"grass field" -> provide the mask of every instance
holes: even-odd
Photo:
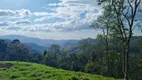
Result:
[[[86,78],[90,80],[115,80],[117,79],[105,77],[99,75],[85,74],[87,73],[76,72],[70,71],[59,69],[54,68],[39,64],[34,63],[22,62],[18,62],[18,65],[17,62],[7,61],[1,61],[0,64],[12,63],[13,65],[12,67],[8,68],[0,68],[0,80],[81,80],[81,78]]]

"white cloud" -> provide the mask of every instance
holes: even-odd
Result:
[[[34,14],[37,16],[51,16],[55,18],[60,18],[68,20],[69,19],[73,19],[79,16],[80,16],[81,13],[85,11],[88,11],[88,13],[92,13],[97,15],[101,15],[102,9],[102,8],[97,5],[97,1],[95,0],[60,0],[60,2],[58,3],[52,3],[48,4],[48,6],[56,6],[52,8],[52,7],[51,8],[50,10],[54,11],[52,12],[54,13],[42,12],[35,12]]]
[[[0,26],[9,26],[11,24],[8,22],[0,22]]]
[[[16,10],[7,10],[9,9],[2,10],[1,8],[0,13],[0,17],[5,18],[3,17],[12,18],[21,18],[28,17],[32,14],[31,13],[30,11],[26,9]]]
[[[35,12],[34,15],[37,16],[49,16],[54,14],[54,13],[42,12]]]
[[[31,21],[28,20],[8,21],[7,22],[0,22],[0,27],[2,28],[3,26],[6,26],[4,28],[9,28],[9,27],[18,26],[20,27],[22,25],[26,26],[27,25],[29,26],[29,24],[31,24]],[[20,26],[19,26],[20,25]]]
[[[57,4],[55,3],[50,3],[52,4],[48,4],[48,6],[57,6]]]
[[[85,30],[92,29],[88,26],[91,25],[89,23],[85,23],[79,22],[81,20],[78,19],[74,19],[76,20],[70,20],[63,22],[48,23],[46,24],[36,24],[24,26],[23,29],[25,31],[40,32],[59,32],[57,31],[64,32],[70,32],[80,30],[82,30],[87,29]]]
[[[60,2],[58,3],[54,3],[48,4],[48,6],[52,6],[54,7],[50,9],[53,10],[53,13],[43,12],[39,12],[33,13],[37,16],[41,16],[41,17],[34,20],[35,22],[47,20],[51,18],[57,19],[55,18],[57,18],[65,20],[64,22],[60,22],[50,23],[43,27],[45,28],[42,28],[48,31],[70,31],[75,30],[90,29],[89,26],[95,19],[97,19],[98,16],[102,14],[102,8],[98,6],[96,0],[88,0],[90,1],[82,0],[60,0]],[[85,13],[84,14],[84,15],[81,14]]]
[[[46,17],[37,18],[33,21],[36,22],[37,22],[46,20],[51,18],[51,16],[44,16]]]
[[[53,6],[54,7],[59,6],[63,6],[63,4],[61,3],[50,3],[52,4],[48,4],[48,6]]]
[[[64,3],[77,3],[88,4],[93,5],[97,5],[97,0],[61,0],[63,4]]]
[[[55,6],[50,9],[54,12],[36,12],[32,13],[28,10],[24,9],[18,10],[0,10],[0,17],[15,18],[23,18],[28,17],[33,14],[35,16],[32,16],[32,17],[34,24],[31,24],[32,22],[28,20],[20,20],[12,22],[2,22],[1,21],[0,26],[6,26],[5,29],[25,31],[38,32],[59,32],[57,31],[63,32],[63,31],[67,32],[83,30],[86,29],[84,30],[92,29],[88,26],[96,19],[97,19],[97,16],[101,15],[102,10],[100,6],[99,8],[95,0],[91,1],[93,0],[85,1],[87,0],[60,0],[60,2],[58,3],[52,3],[47,6]],[[54,19],[52,23],[45,23],[37,24],[37,22],[45,21],[46,20],[50,20],[51,18]],[[59,18],[58,19],[58,20],[55,19]],[[61,19],[62,21],[59,20]]]
[[[18,25],[27,25],[31,24],[31,21],[25,20],[18,20],[20,21],[16,21],[15,24]]]
[[[82,38],[86,38],[90,37],[95,38],[97,34],[91,34],[95,32],[96,33],[99,33],[99,31],[96,32],[97,31],[90,30],[92,31],[88,30],[90,31],[84,30],[86,31],[81,31],[67,32],[47,32],[49,33],[43,32],[38,32],[24,31],[9,30],[6,30],[0,29],[0,35],[24,35],[25,36],[38,38],[45,39],[53,39],[57,40],[70,39],[76,39],[80,40]]]

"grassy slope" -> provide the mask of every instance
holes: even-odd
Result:
[[[4,68],[0,68],[0,80],[79,80],[81,78],[88,78],[90,80],[116,80],[113,78],[107,78],[99,75],[95,75],[89,74],[78,72],[68,71],[60,69],[52,68],[53,67],[48,67],[44,65],[34,63],[20,62],[18,64],[15,62],[0,62],[1,63],[13,63],[14,65],[9,69]]]

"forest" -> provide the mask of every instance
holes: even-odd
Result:
[[[37,53],[31,53],[26,45],[22,43],[21,44],[19,40],[14,40],[10,43],[8,43],[4,40],[0,40],[0,60],[3,61],[20,61],[33,62],[42,64],[46,64],[48,66],[54,67],[56,68],[74,71],[78,71],[87,73],[103,75],[104,76],[106,76],[118,78],[123,78],[124,76],[124,55],[122,54],[123,48],[119,46],[123,46],[122,45],[120,42],[119,44],[117,39],[109,39],[108,41],[109,45],[108,50],[108,54],[107,56],[106,50],[105,41],[102,35],[98,35],[96,39],[83,39],[79,41],[77,47],[75,47],[75,49],[67,47],[68,48],[62,49],[61,49],[60,45],[54,44],[49,47],[49,49],[44,51],[45,52],[41,54]],[[130,50],[129,60],[130,60],[129,64],[130,72],[129,70],[130,80],[141,80],[142,78],[141,73],[142,75],[142,53],[141,55],[142,49],[141,51],[142,45],[142,37],[140,36],[134,36],[131,41],[130,44],[131,45]],[[108,59],[109,57],[109,61],[108,63]]]

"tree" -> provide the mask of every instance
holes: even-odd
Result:
[[[139,14],[139,9],[141,6],[142,0],[99,0],[100,3],[106,6],[109,6],[110,7],[109,14],[110,12],[114,14],[111,18],[116,25],[115,27],[114,25],[111,31],[114,33],[112,34],[118,34],[117,37],[119,37],[122,42],[124,54],[124,78],[127,80],[129,80],[129,60],[130,46],[130,42],[133,35],[133,32],[136,27],[138,28],[139,20],[137,20],[136,16],[138,12]],[[106,17],[108,16],[105,16],[106,19],[105,20],[109,17],[111,16]],[[105,11],[108,12],[105,8],[104,13]]]
[[[59,45],[56,44],[52,44],[49,48],[49,52],[54,53],[52,54],[56,54],[60,53],[60,49],[61,50]]]
[[[89,42],[89,39],[83,39],[78,42],[78,47],[82,52],[81,51],[82,55],[83,55],[87,58],[89,58],[91,55],[92,51],[91,51],[93,47],[92,46],[91,42]],[[86,62],[87,62],[87,61],[86,60]]]
[[[4,40],[0,40],[0,60],[4,60],[4,59],[6,55],[6,52],[5,54],[7,46],[7,45]]]
[[[49,48],[48,51],[44,51],[43,58],[43,63],[44,63],[50,66],[54,67],[58,67],[58,64],[61,58],[61,54],[62,56],[60,46],[56,44],[52,44]]]
[[[6,50],[7,45],[4,40],[0,40],[0,53],[3,52],[7,51]]]
[[[42,60],[43,62],[43,58],[41,54],[37,53],[31,54],[31,53],[27,55],[26,60],[26,61],[30,62],[41,63]],[[44,64],[45,64],[45,63],[44,62]]]
[[[99,16],[98,19],[90,26],[96,29],[98,29],[102,30],[102,36],[104,40],[105,44],[104,42],[105,46],[106,49],[105,50],[107,56],[107,60],[106,60],[108,65],[107,68],[108,72],[107,70],[108,74],[109,77],[111,75],[110,66],[110,58],[109,54],[110,56],[109,51],[109,42],[108,41],[110,36],[111,28],[115,25],[111,23],[113,23],[113,19],[112,18],[114,14],[111,12],[111,9],[110,4],[109,6],[105,6],[104,10],[105,8],[105,10],[103,14],[104,15]]]
[[[7,51],[8,56],[8,60],[14,60],[21,61],[25,60],[27,55],[29,52],[29,50],[27,46],[21,43],[20,42],[19,40],[16,40],[12,41],[10,45],[8,47],[6,53]]]
[[[140,54],[142,54],[142,37],[140,37],[139,41],[138,39],[139,44],[138,48],[139,47]]]

